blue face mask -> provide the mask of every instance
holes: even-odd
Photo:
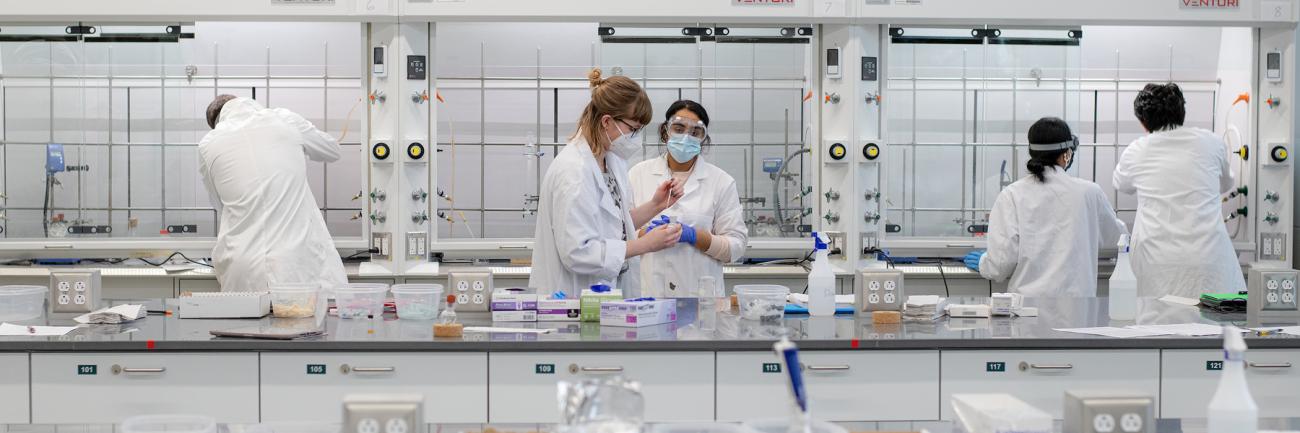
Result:
[[[701,140],[693,136],[685,134],[675,134],[670,137],[666,144],[672,158],[679,163],[685,163],[690,161],[699,155],[701,151]]]

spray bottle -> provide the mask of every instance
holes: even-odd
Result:
[[[814,231],[813,235],[815,250],[815,259],[808,277],[808,311],[811,316],[833,316],[835,312],[835,276],[828,259],[829,253],[827,242],[823,235]]]
[[[1224,360],[1220,381],[1208,409],[1207,433],[1234,433],[1257,432],[1258,408],[1251,395],[1246,380],[1244,354],[1247,348],[1240,330],[1230,325],[1223,328],[1224,344]]]
[[[1129,235],[1121,235],[1118,245],[1118,254],[1115,268],[1109,280],[1109,316],[1111,320],[1132,320],[1136,319],[1137,299],[1137,284],[1136,277],[1132,270],[1129,255]]]

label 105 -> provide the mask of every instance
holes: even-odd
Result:
[[[311,375],[326,375],[326,365],[322,364],[307,364],[306,367],[306,374]]]

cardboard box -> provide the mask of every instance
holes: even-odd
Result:
[[[493,322],[537,322],[537,311],[533,310],[520,310],[518,311],[492,311],[492,318]]]
[[[635,327],[650,326],[677,322],[676,301],[672,299],[658,299],[656,300],[626,300],[605,302],[600,305],[600,326],[627,327]]]
[[[580,318],[581,304],[579,299],[543,299],[537,301],[537,312],[538,321],[577,322]]]
[[[608,292],[594,292],[590,290],[584,290],[580,297],[580,320],[584,322],[600,322],[601,312],[601,302],[620,301],[624,299],[621,290],[615,289]]]
[[[499,289],[492,294],[489,309],[492,311],[514,311],[537,310],[538,298],[537,293],[528,293],[523,289]]]

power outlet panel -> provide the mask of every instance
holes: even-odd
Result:
[[[1300,292],[1298,292],[1297,283],[1300,271],[1284,269],[1251,269],[1248,278],[1248,316],[1252,318],[1277,319],[1282,318],[1295,320],[1300,318]]]
[[[902,271],[891,269],[861,270],[855,283],[855,298],[856,312],[860,314],[876,311],[902,311],[906,298],[904,291],[904,275]]]
[[[390,260],[392,256],[392,237],[391,233],[376,232],[371,234],[371,248],[378,251],[377,253],[371,253],[371,260]]]
[[[87,313],[97,310],[101,303],[102,278],[99,270],[91,270],[89,271],[66,271],[52,272],[50,277],[49,308],[50,313]]]
[[[1287,233],[1260,233],[1260,238],[1258,256],[1260,261],[1286,261],[1287,257]]]
[[[408,232],[406,235],[406,257],[408,261],[426,261],[428,256],[427,245],[428,234],[424,232]]]
[[[452,272],[448,274],[449,280],[449,289],[456,297],[456,311],[488,311],[491,293],[494,289],[491,273],[479,272]]]
[[[349,395],[344,398],[343,409],[343,433],[425,433],[422,408],[423,396],[419,395],[396,394],[390,395],[374,394],[376,395]]]
[[[1148,395],[1132,392],[1091,391],[1067,391],[1065,398],[1063,433],[1151,433],[1155,431],[1154,398]]]

